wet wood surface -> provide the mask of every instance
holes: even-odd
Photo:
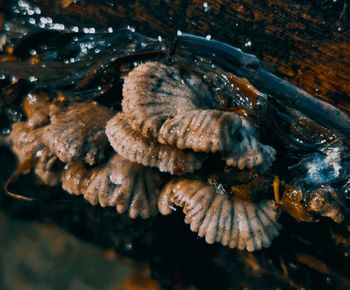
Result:
[[[102,1],[86,0],[74,1],[60,0],[34,0],[29,2],[40,7],[43,15],[49,16],[56,22],[81,27],[92,27],[102,30],[111,27],[115,29],[129,25],[138,31],[155,37],[159,36],[173,38],[178,30],[204,36],[209,35],[214,38],[239,47],[248,52],[256,54],[265,64],[269,69],[304,89],[311,94],[331,102],[346,112],[350,113],[350,46],[349,13],[344,6],[346,0],[300,1],[264,0],[260,1],[246,0],[239,1],[223,0],[212,1],[184,0],[166,1],[156,0],[122,1],[106,0]]]

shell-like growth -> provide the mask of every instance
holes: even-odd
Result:
[[[51,110],[50,117],[51,124],[45,128],[43,135],[43,142],[62,162],[69,163],[79,160],[83,160],[88,164],[92,165],[98,162],[104,158],[105,149],[109,146],[105,131],[105,126],[107,121],[113,116],[113,112],[109,109],[94,102],[84,102],[80,103],[72,103],[65,106],[63,105],[56,108],[54,103],[49,110]]]
[[[190,152],[183,151],[168,145],[159,144],[157,141],[151,138],[144,137],[141,133],[133,130],[126,119],[125,114],[121,113],[117,113],[107,124],[106,131],[109,141],[116,152],[129,160],[145,166],[158,167],[160,171],[170,172],[172,174],[178,174],[193,171],[200,168],[205,158],[201,155]]]
[[[240,169],[251,168],[261,165],[264,169],[270,167],[275,157],[275,151],[272,147],[262,144],[255,138],[254,133],[247,122],[239,116],[231,112],[226,112],[215,110],[193,110],[179,115],[164,122],[160,130],[158,138],[159,143],[173,145],[181,149],[191,149],[197,152],[206,152],[210,153],[223,152],[227,165],[235,166]]]
[[[131,218],[141,217],[146,218],[157,213],[157,202],[160,190],[162,184],[160,174],[156,171],[131,162],[116,154],[105,164],[96,168],[86,169],[81,162],[70,164],[64,171],[62,175],[62,185],[65,190],[72,194],[81,195],[93,205],[99,204],[104,207],[107,206],[115,206],[118,213],[122,214],[127,211]]]
[[[159,131],[158,142],[175,146],[180,149],[191,149],[197,152],[209,152],[214,153],[224,151],[230,151],[233,147],[237,145],[238,141],[234,134],[241,128],[241,118],[237,115],[227,112],[215,110],[194,110],[180,114],[173,118],[166,120]]]
[[[201,108],[212,108],[216,107],[212,97],[206,85],[201,78],[192,72],[187,71],[175,66],[167,66],[158,62],[149,62],[140,65],[131,71],[124,79],[122,108],[128,118],[133,129],[139,131],[145,136],[151,136],[157,138],[160,127],[164,121],[184,112]]]
[[[258,203],[253,203],[236,198],[230,198],[227,194],[217,191],[215,187],[203,181],[195,180],[180,179],[180,180],[169,182],[162,191],[158,204],[159,209],[162,214],[166,215],[171,213],[173,205],[182,207],[185,214],[185,223],[190,224],[191,230],[198,233],[199,237],[205,237],[206,242],[210,244],[216,242],[220,243],[231,248],[245,249],[252,251],[267,247],[271,244],[271,240],[278,235],[280,226],[278,222],[279,211],[273,200],[265,200]]]
[[[15,153],[16,154],[21,168],[25,169],[34,168],[34,171],[41,181],[49,185],[57,185],[60,180],[60,173],[52,170],[54,166],[58,161],[57,157],[50,152],[44,145],[42,141],[42,135],[45,127],[39,128],[33,130],[27,123],[19,122],[13,125],[10,136],[9,136],[12,144],[12,148]]]
[[[235,113],[220,111],[218,104],[211,95],[205,83],[195,73],[183,70],[178,66],[169,66],[156,62],[151,62],[140,65],[129,73],[125,78],[123,89],[123,111],[128,122],[135,131],[140,132],[143,136],[156,138],[160,143],[175,146],[180,149],[190,149],[196,152],[203,152],[210,153],[221,152],[228,165],[236,166],[240,169],[251,168],[261,165],[263,169],[271,165],[275,157],[275,152],[273,148],[262,144],[257,140],[253,131],[249,126],[247,121]]]

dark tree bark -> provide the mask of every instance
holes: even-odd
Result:
[[[31,3],[40,7],[43,15],[52,17],[55,22],[61,22],[67,25],[75,25],[79,27],[94,27],[105,31],[108,27],[119,28],[128,25],[135,28],[139,32],[154,36],[174,37],[178,30],[189,33],[204,35],[211,35],[211,37],[239,47],[244,50],[255,54],[280,75],[314,95],[330,102],[347,112],[350,112],[350,37],[349,22],[345,21],[347,12],[342,1],[298,1],[267,0],[259,1],[250,0],[234,1],[228,0],[206,1],[193,1],[183,0],[165,1],[155,0],[121,1],[105,0],[101,1],[87,0],[74,1],[60,0],[32,0]]]

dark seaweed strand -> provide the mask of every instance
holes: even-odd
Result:
[[[260,89],[270,94],[279,101],[285,105],[296,109],[310,118],[320,123],[326,127],[330,127],[346,134],[350,136],[350,118],[345,113],[328,103],[314,97],[305,91],[269,72],[261,66],[259,61],[256,56],[244,53],[239,49],[215,40],[208,40],[205,38],[187,34],[183,34],[178,37],[178,42],[177,49],[182,49],[204,57],[212,59],[216,63],[240,76],[245,77]]]
[[[209,40],[203,37],[198,36],[184,33],[180,34],[182,35],[178,35],[177,44],[179,46],[183,46],[187,47],[188,46],[199,47],[205,50],[209,49],[208,50],[216,54],[237,64],[243,66],[260,66],[260,61],[255,55],[242,52],[240,49],[219,41],[215,40]]]

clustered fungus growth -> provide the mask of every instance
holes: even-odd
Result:
[[[218,242],[225,246],[252,251],[269,246],[281,227],[278,221],[281,206],[286,208],[291,205],[283,199],[274,201],[273,197],[269,169],[275,159],[275,149],[260,142],[250,118],[226,109],[214,98],[209,86],[199,74],[178,64],[168,65],[156,61],[139,64],[124,77],[122,107],[121,112],[92,101],[80,101],[59,97],[52,101],[45,95],[28,95],[22,104],[27,120],[13,125],[10,137],[12,147],[18,158],[21,170],[25,171],[32,170],[43,183],[50,185],[62,185],[63,189],[74,195],[81,195],[93,205],[114,206],[119,214],[127,212],[131,218],[147,218],[158,213],[169,215],[174,207],[181,207],[185,215],[185,221],[193,231],[210,243]],[[320,190],[311,197],[309,210],[324,216],[329,216],[339,223],[343,216],[338,208],[327,203]],[[215,162],[215,170],[210,167]]]

